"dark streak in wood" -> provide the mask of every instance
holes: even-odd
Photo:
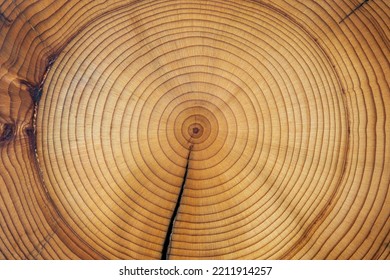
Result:
[[[20,83],[26,86],[27,87],[33,102],[35,104],[39,103],[42,93],[42,86],[41,88],[40,84],[36,85],[33,84],[28,81],[24,80],[20,80]]]
[[[56,53],[49,56],[48,59],[47,66],[46,64],[45,70],[39,83],[38,84],[34,84],[30,82],[25,80],[21,80],[20,82],[27,87],[33,102],[35,106],[36,105],[38,104],[42,96],[44,83],[45,83],[48,73],[58,56],[58,54]]]
[[[30,145],[30,147],[33,153],[35,153],[36,148],[37,144],[36,146],[36,140],[34,128],[30,127],[29,127],[25,129],[25,132],[28,137],[28,141]]]
[[[10,26],[13,21],[9,19],[9,18],[5,16],[3,12],[0,12],[0,21],[4,23],[6,26]]]
[[[0,136],[0,144],[11,140],[14,137],[15,133],[15,125],[11,123],[6,123],[3,128],[3,131],[1,135]]]

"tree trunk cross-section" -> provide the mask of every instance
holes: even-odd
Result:
[[[93,0],[0,0],[0,259],[389,259],[390,253],[390,62],[390,8],[388,1],[240,0],[143,0],[139,1]]]

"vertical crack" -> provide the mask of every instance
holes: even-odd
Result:
[[[182,183],[175,207],[171,217],[170,222],[168,226],[167,232],[163,246],[162,250],[161,259],[162,260],[167,260],[169,259],[171,240],[172,242],[172,235],[174,226],[178,212],[183,194],[189,169],[190,157],[193,146],[194,145],[191,145],[188,152],[187,161],[184,174]]]

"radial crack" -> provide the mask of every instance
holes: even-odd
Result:
[[[170,222],[168,226],[167,232],[163,246],[161,257],[161,260],[166,260],[169,258],[170,248],[172,237],[173,230],[176,219],[180,205],[184,190],[188,173],[190,160],[190,157],[193,146],[191,145],[188,152],[187,161],[184,174],[182,183],[175,207],[171,217]]]
[[[338,23],[340,24],[345,20],[351,16],[353,14],[365,4],[370,0],[365,0],[359,4],[348,14]]]

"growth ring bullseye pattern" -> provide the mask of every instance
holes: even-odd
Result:
[[[169,222],[183,181],[188,154],[191,149],[186,182],[172,237],[170,259],[213,258],[284,258],[305,242],[305,236],[321,222],[339,187],[347,152],[347,114],[338,77],[327,54],[308,31],[284,13],[271,5],[248,1],[238,4],[232,1],[214,1],[208,5],[193,1],[143,1],[122,9],[114,10],[97,19],[73,39],[61,53],[48,74],[37,115],[37,150],[45,187],[64,220],[83,241],[106,258],[159,258]]]

